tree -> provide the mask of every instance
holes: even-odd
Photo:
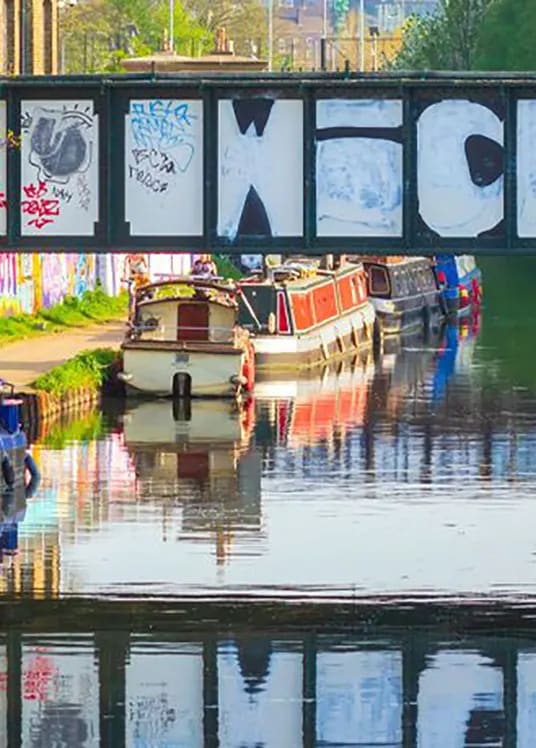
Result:
[[[536,27],[536,3],[532,0],[495,0],[484,20],[479,36],[477,51],[477,64],[479,69],[486,70],[510,70],[527,71],[536,69],[536,47],[534,43],[534,31]]]
[[[393,68],[401,70],[470,70],[475,68],[481,26],[496,0],[440,0],[439,7],[435,13],[419,17],[411,17],[406,23],[402,39],[402,45],[392,64]]]
[[[184,0],[184,7],[202,28],[214,35],[217,29],[224,28],[228,39],[234,42],[234,50],[236,54],[247,56],[260,56],[265,50],[265,41],[267,37],[267,9],[262,0],[209,0]]]
[[[165,0],[83,0],[74,7],[66,8],[62,14],[60,31],[62,67],[66,73],[85,72],[108,72],[121,70],[120,60],[126,56],[147,54],[160,50],[169,25],[169,3]],[[174,42],[176,51],[188,54],[208,49],[212,44],[212,36],[209,31],[197,22],[178,0],[175,1]]]

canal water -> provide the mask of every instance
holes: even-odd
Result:
[[[175,408],[168,402],[108,403],[102,413],[83,415],[44,429],[31,448],[43,475],[36,494],[5,502],[0,580],[5,621],[0,633],[0,716],[0,745],[266,746],[533,746],[536,733],[536,642],[527,626],[492,631],[470,625],[463,609],[493,603],[505,611],[536,602],[536,389],[530,261],[496,259],[484,264],[485,309],[461,324],[448,326],[436,337],[394,341],[378,361],[361,356],[308,378],[277,377],[259,383],[254,401],[240,410],[224,402],[200,402]],[[223,620],[180,616],[180,627],[164,623],[170,608],[198,599],[226,604]],[[281,601],[307,601],[306,613],[291,625],[278,607]],[[404,615],[417,601],[422,610],[443,610],[425,622]],[[350,627],[344,615],[360,606],[374,614]],[[251,611],[235,623],[232,601]],[[257,616],[254,601],[275,605]],[[317,605],[325,611],[321,626],[314,623]]]

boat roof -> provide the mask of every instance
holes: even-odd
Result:
[[[206,278],[194,276],[177,276],[172,279],[164,280],[146,284],[137,289],[136,294],[136,298],[146,296],[150,291],[168,286],[185,285],[192,287],[194,289],[210,289],[236,295],[240,292],[234,282],[220,277],[214,278]]]

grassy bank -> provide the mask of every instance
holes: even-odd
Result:
[[[116,297],[107,296],[100,288],[93,291],[87,291],[79,298],[67,297],[63,302],[48,309],[43,309],[34,315],[23,314],[0,318],[0,344],[64,330],[74,327],[82,327],[98,323],[124,318],[127,312],[128,304],[128,295],[124,293]]]
[[[112,377],[119,360],[119,353],[115,350],[108,348],[101,348],[93,350],[82,352],[59,366],[40,376],[33,383],[33,387],[37,390],[43,391],[56,396],[62,396],[74,391],[87,390],[98,393]]]

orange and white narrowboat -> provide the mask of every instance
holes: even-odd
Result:
[[[256,366],[261,369],[273,367],[294,369],[319,366],[337,357],[341,358],[373,345],[375,316],[374,309],[368,298],[366,274],[362,264],[340,264],[336,269],[322,269],[318,261],[307,259],[287,261],[241,280],[239,284],[242,294],[240,300],[240,323],[252,332]]]

